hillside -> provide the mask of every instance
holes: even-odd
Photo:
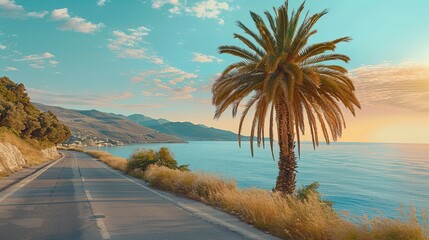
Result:
[[[30,99],[23,84],[15,83],[7,77],[0,77],[0,177],[10,174],[27,166],[38,165],[46,161],[58,158],[60,156],[56,149],[55,145],[68,139],[71,133],[69,128],[58,120],[56,116],[51,112],[42,112],[30,102]]]
[[[127,144],[134,143],[146,143],[169,142],[184,142],[182,139],[166,134],[160,132],[156,130],[142,126],[130,120],[123,116],[110,113],[106,113],[95,110],[89,110],[85,111],[81,110],[74,110],[50,106],[36,103],[34,104],[44,111],[50,111],[57,115],[59,119],[69,126],[73,134],[70,142],[85,142],[85,144],[101,142],[116,145],[123,143]]]
[[[59,121],[55,115],[51,112],[42,112],[30,102],[30,99],[23,84],[18,84],[6,77],[2,77],[0,80],[0,127],[3,127],[16,134],[23,139],[37,141],[46,145],[52,145],[60,143],[66,140],[70,137],[70,131],[68,127]]]
[[[150,128],[153,126],[158,126],[167,123],[171,122],[170,121],[160,118],[162,119],[156,119],[145,116],[141,114],[132,114],[134,115],[129,115],[127,118],[134,122],[139,124]]]
[[[233,133],[234,132],[214,128],[205,126],[201,124],[197,125],[190,122],[171,122],[167,120],[163,119],[155,119],[139,114],[135,114],[128,116],[129,119],[143,126],[149,127],[158,131],[161,132],[179,137],[187,141],[236,141],[238,138],[237,134]],[[248,140],[250,137],[242,137],[242,140]]]

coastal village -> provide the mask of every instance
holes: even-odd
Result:
[[[102,138],[98,136],[91,134],[74,131],[69,139],[65,142],[59,145],[62,147],[69,148],[74,148],[95,147],[117,146],[122,146],[125,144],[122,142],[117,140],[106,138]]]

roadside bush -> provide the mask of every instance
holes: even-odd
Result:
[[[323,203],[327,206],[331,208],[333,207],[333,202],[330,201],[325,199],[322,199],[322,197],[318,191],[318,189],[320,186],[321,185],[317,182],[314,182],[309,185],[303,186],[300,188],[296,189],[295,193],[294,195],[296,199],[304,201],[304,200],[308,200],[310,196],[316,196],[319,200],[319,201]]]
[[[129,173],[135,171],[143,171],[147,170],[150,165],[163,166],[172,169],[177,169],[181,171],[189,171],[188,165],[182,165],[178,166],[178,164],[171,153],[168,148],[162,147],[157,151],[150,149],[149,150],[145,149],[141,149],[134,152],[131,156],[128,162],[127,167],[127,172]]]

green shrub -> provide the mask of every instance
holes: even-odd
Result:
[[[164,166],[171,169],[177,169],[183,171],[189,171],[188,165],[182,165],[178,166],[176,161],[171,153],[168,148],[164,147],[160,147],[159,151],[143,149],[138,150],[133,153],[130,158],[127,165],[127,171],[128,173],[132,172],[136,170],[141,171],[145,171],[149,166],[154,164],[160,166]]]
[[[314,182],[309,185],[303,186],[300,188],[296,189],[296,190],[294,194],[295,197],[300,200],[308,200],[308,198],[311,194],[312,197],[313,195],[317,196],[320,201],[325,204],[329,207],[332,208],[333,206],[333,202],[330,201],[325,199],[322,199],[322,197],[318,191],[318,189],[320,186],[321,185],[317,182]]]

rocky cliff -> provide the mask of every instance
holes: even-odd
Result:
[[[26,161],[21,153],[18,148],[9,143],[0,142],[0,173],[4,173],[3,174],[12,172],[16,171],[20,169],[24,166],[26,165]]]
[[[19,170],[28,165],[26,158],[17,147],[9,143],[4,142],[0,142],[0,175],[5,175],[9,174]],[[59,158],[60,156],[55,146],[44,150],[40,150],[43,156],[43,161],[53,160]]]
[[[41,150],[41,151],[44,157],[45,158],[49,160],[52,160],[57,159],[61,156],[59,152],[58,152],[56,147],[49,147],[51,148],[47,148],[43,150]]]

